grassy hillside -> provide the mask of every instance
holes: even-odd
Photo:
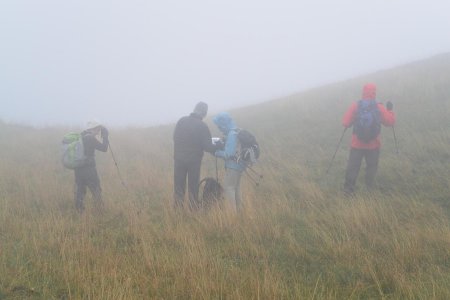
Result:
[[[376,298],[399,299],[450,299],[450,55],[441,55],[428,60],[326,86],[274,101],[233,111],[238,125],[254,132],[262,146],[262,157],[256,170],[265,176],[259,187],[255,187],[247,176],[243,178],[245,211],[237,217],[215,208],[207,212],[176,214],[172,211],[172,127],[111,129],[111,145],[128,188],[122,187],[110,154],[98,153],[97,159],[106,207],[102,215],[93,211],[91,197],[87,197],[87,212],[81,216],[75,212],[73,201],[73,174],[59,163],[59,142],[69,128],[53,128],[37,129],[0,123],[0,299],[357,299]],[[359,98],[362,85],[368,81],[377,83],[379,101],[392,100],[398,120],[395,128],[401,154],[396,154],[392,129],[384,128],[382,132],[383,147],[378,176],[378,191],[369,195],[360,182],[356,199],[347,199],[340,194],[349,146],[350,132],[346,134],[330,173],[324,174],[343,130],[340,124],[342,115],[351,103]],[[215,160],[207,155],[204,161],[203,176],[214,175]]]

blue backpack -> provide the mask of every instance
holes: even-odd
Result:
[[[380,134],[381,128],[381,114],[378,108],[378,105],[375,100],[359,100],[358,105],[357,112],[353,126],[353,131],[357,136],[359,140],[365,143],[368,143],[376,138]]]

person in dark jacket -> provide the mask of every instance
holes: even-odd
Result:
[[[208,127],[202,120],[207,115],[208,105],[203,102],[199,102],[195,107],[193,112],[188,116],[182,117],[177,123],[173,134],[174,148],[174,199],[176,208],[182,207],[184,201],[186,186],[186,178],[188,182],[189,205],[192,210],[198,208],[198,199],[200,172],[201,164],[204,152],[215,153],[216,147],[212,142],[210,131]]]
[[[345,176],[344,191],[346,195],[353,195],[356,181],[361,165],[363,157],[366,162],[366,168],[365,181],[367,188],[372,189],[374,185],[375,176],[377,171],[379,159],[381,143],[379,134],[371,140],[367,141],[363,141],[359,139],[355,131],[352,134],[351,148],[350,152]],[[390,101],[388,101],[385,108],[382,103],[376,103],[376,106],[380,114],[380,121],[383,126],[394,126],[396,119],[393,109],[393,105]],[[342,123],[344,127],[348,128],[352,126],[356,120],[358,109],[358,102],[354,102],[344,115]],[[376,88],[375,84],[369,83],[363,87],[362,97],[361,100],[369,102],[371,101],[376,102]]]
[[[91,192],[95,201],[96,206],[100,207],[102,204],[101,187],[96,167],[95,156],[95,151],[97,150],[102,152],[106,152],[109,144],[108,137],[108,130],[97,121],[92,121],[87,123],[86,129],[81,133],[86,159],[86,161],[84,165],[75,169],[75,185],[76,183],[75,200],[76,208],[80,213],[84,211],[84,205],[83,201],[88,187]],[[102,142],[99,142],[96,137],[101,132]]]

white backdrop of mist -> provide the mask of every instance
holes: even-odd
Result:
[[[95,116],[106,124],[118,126],[130,125],[145,126],[173,122],[190,112],[197,101],[202,100],[210,105],[210,113],[267,100],[331,82],[450,51],[450,1],[383,0],[375,1],[348,0],[334,1],[265,0],[229,1],[193,0],[189,1],[101,0],[3,0],[0,6],[0,120],[41,126],[62,124],[78,125]]]

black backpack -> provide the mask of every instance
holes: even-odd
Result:
[[[376,138],[380,134],[381,128],[381,114],[378,108],[378,105],[375,100],[359,100],[358,103],[357,112],[353,126],[353,132],[357,135],[358,139],[365,143],[368,143]]]
[[[200,206],[204,208],[206,208],[210,207],[213,203],[218,202],[221,198],[222,200],[223,189],[219,182],[215,179],[211,177],[207,177],[203,179],[202,179],[199,184],[199,188],[202,192],[202,194],[200,198]],[[203,190],[201,190],[201,187],[204,183]]]
[[[260,155],[260,148],[258,143],[254,135],[248,131],[244,129],[240,129],[238,132],[237,137],[240,145],[240,149],[237,154],[237,162],[243,161],[248,165],[254,164],[259,159]]]

